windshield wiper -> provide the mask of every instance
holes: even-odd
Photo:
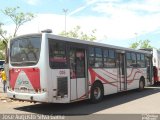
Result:
[[[37,63],[37,61],[22,61],[22,63]]]
[[[38,62],[36,61],[23,61],[19,62],[11,62],[11,64],[23,65],[24,64],[34,64]]]

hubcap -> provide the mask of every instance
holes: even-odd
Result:
[[[101,95],[101,91],[99,87],[96,87],[94,90],[94,97],[97,99],[99,99]]]

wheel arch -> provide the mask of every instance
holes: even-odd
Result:
[[[102,82],[102,81],[99,80],[95,80],[91,86],[91,89],[93,85],[98,83],[102,85],[103,91],[104,93],[104,86]]]

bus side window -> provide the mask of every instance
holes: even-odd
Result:
[[[141,67],[145,67],[146,65],[145,61],[145,57],[144,54],[141,54],[141,60],[140,61]]]
[[[127,67],[131,67],[132,61],[131,57],[131,53],[129,52],[127,52],[126,55],[127,63]]]
[[[89,65],[90,67],[94,67],[95,65],[94,50],[93,46],[92,48],[91,46],[89,49]]]
[[[67,60],[66,51],[66,47],[65,43],[61,42],[57,42],[54,40],[49,39],[49,59],[50,67],[53,69],[60,69],[67,68]]]
[[[115,56],[116,58],[115,51],[113,50],[109,50],[109,58],[107,62],[108,62],[108,67],[116,67],[116,63]]]
[[[136,53],[133,53],[132,51],[131,56],[131,61],[132,61],[130,65],[132,67],[139,67],[137,66],[136,57]]]
[[[137,66],[140,67],[141,67],[141,61],[140,63],[141,58],[140,60],[140,55],[141,54],[137,53]]]
[[[95,48],[95,67],[103,67],[102,56],[102,49],[100,48]]]
[[[97,67],[95,68],[103,67],[102,54],[102,50],[103,49],[99,48],[90,47],[89,50],[89,66],[92,67]]]

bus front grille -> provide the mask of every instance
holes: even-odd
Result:
[[[58,78],[57,79],[57,88],[58,92],[57,90],[57,96],[59,96],[63,97],[68,95],[68,82],[67,77],[60,77]]]

